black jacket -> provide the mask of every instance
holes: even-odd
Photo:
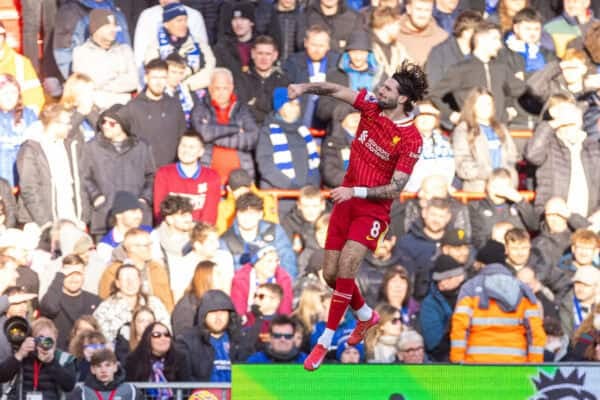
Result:
[[[568,221],[568,229],[559,233],[551,233],[546,223],[542,221],[541,225],[540,234],[532,240],[532,247],[538,250],[544,259],[545,263],[550,266],[557,267],[560,259],[564,254],[570,250],[571,242],[571,235],[575,230],[589,226],[589,221],[583,217],[577,214],[572,214]]]
[[[178,141],[180,137],[186,130],[186,120],[179,100],[165,94],[159,101],[149,99],[144,91],[127,104],[121,112],[124,120],[128,123],[130,128],[129,132],[134,135],[146,141],[150,146],[153,156],[157,168],[173,162],[176,157]]]
[[[378,303],[380,296],[380,291],[384,276],[388,269],[401,264],[399,253],[395,251],[388,260],[380,260],[375,258],[371,252],[365,257],[360,265],[359,271],[356,278],[358,286],[367,304],[372,307],[375,307]]]
[[[195,381],[206,382],[210,380],[210,376],[213,368],[214,356],[214,350],[210,342],[210,334],[205,325],[205,319],[208,312],[220,310],[230,310],[230,317],[227,332],[229,336],[230,344],[230,350],[229,355],[232,362],[245,361],[253,351],[246,347],[241,336],[241,322],[229,297],[224,292],[216,290],[212,290],[204,294],[201,304],[198,309],[197,316],[198,324],[176,337],[176,345],[186,356],[186,368],[190,374],[190,380]]]
[[[354,31],[362,29],[363,23],[361,15],[355,11],[346,6],[346,2],[342,1],[338,2],[338,11],[335,15],[329,16],[325,16],[321,9],[319,0],[311,0],[306,9],[306,26],[309,27],[316,24],[328,28],[331,33],[330,48],[334,51],[343,51],[346,45],[350,35]]]
[[[118,191],[127,191],[144,200],[147,204],[140,203],[144,214],[144,223],[148,225],[151,220],[151,209],[154,175],[156,168],[150,147],[146,142],[134,136],[129,136],[122,145],[120,153],[115,147],[100,131],[94,139],[84,145],[84,149],[81,168],[82,184],[86,191],[91,205],[99,196],[105,196],[106,201],[97,207],[93,209],[91,217],[91,234],[105,234],[108,229],[108,220],[115,196]]]
[[[449,70],[458,63],[462,61],[466,58],[462,52],[455,37],[450,35],[447,39],[433,47],[429,54],[425,66],[425,70],[430,88],[432,87],[444,78]]]
[[[488,197],[484,199],[472,202],[468,205],[472,231],[472,240],[475,247],[479,248],[483,246],[487,240],[491,238],[492,229],[495,224],[502,221],[511,223],[514,227],[523,228],[533,231],[537,230],[538,226],[538,219],[532,205],[524,200],[518,203],[505,203],[505,207],[496,207]]]
[[[177,303],[172,313],[172,326],[175,337],[195,325],[195,319],[200,301],[194,293],[186,293]]]
[[[96,392],[99,392],[103,399],[109,399],[111,391],[115,390],[114,396],[123,400],[133,400],[142,397],[142,392],[138,390],[130,383],[125,383],[125,373],[123,368],[119,367],[112,382],[105,384],[101,383],[94,375],[89,374],[82,385],[77,385],[73,391],[67,396],[67,400],[83,400],[96,398]]]
[[[217,67],[224,67],[231,71],[234,77],[235,85],[238,86],[244,70],[244,66],[240,57],[237,45],[238,41],[236,37],[225,36],[227,37],[220,38],[219,40],[213,49]],[[253,36],[250,42],[253,42],[254,38]],[[250,59],[248,63],[252,63]]]
[[[69,392],[74,388],[76,381],[76,367],[74,357],[57,349],[54,358],[52,362],[48,364],[42,364],[39,374],[37,390],[42,392],[44,400],[60,400],[62,392]],[[17,374],[22,366],[23,374],[23,394],[33,391],[34,362],[35,358],[30,355],[20,362],[13,355],[0,362],[0,382],[9,382]],[[18,400],[18,392],[16,384],[8,394],[8,400]]]
[[[283,68],[284,72],[292,83],[300,83],[309,82],[308,63],[307,65],[308,55],[304,50],[290,55],[284,63]],[[341,54],[331,51],[326,54],[327,62],[327,71],[337,68],[337,63]]]
[[[470,91],[476,87],[487,87],[485,67],[481,61],[474,56],[461,61],[452,68],[447,71],[446,75],[431,88],[431,98],[434,103],[441,111],[442,120],[447,121],[452,111],[460,111]],[[505,109],[511,104],[511,99],[517,99],[526,92],[527,87],[523,81],[515,78],[508,64],[501,59],[494,59],[489,64],[489,74],[491,81],[491,92],[495,102],[496,118],[503,123],[509,119]]]
[[[202,14],[206,28],[207,34],[209,39],[209,43],[212,47],[217,41],[219,14],[221,6],[224,0],[183,0],[182,3],[189,7],[196,9]]]
[[[257,73],[253,67],[248,71],[241,74],[236,91],[241,102],[247,105],[252,113],[257,124],[260,128],[267,116],[273,109],[273,92],[276,87],[286,87],[290,82],[285,73],[276,66],[267,78],[264,78]]]
[[[280,60],[286,60],[288,56],[296,52],[303,50],[304,46],[304,40],[306,28],[306,19],[304,13],[297,4],[296,8],[292,11],[278,11],[275,3],[270,23],[278,26],[280,34],[278,42],[279,46],[279,56]]]
[[[217,123],[216,115],[209,95],[207,94],[197,103],[192,112],[192,125],[196,131],[200,133],[204,142],[205,150],[201,160],[203,165],[211,165],[213,145],[237,150],[241,168],[246,170],[253,178],[255,175],[254,162],[252,152],[256,147],[258,136],[258,128],[250,111],[245,105],[238,102],[234,104],[230,112],[230,118],[228,126]]]
[[[68,338],[74,323],[77,319],[83,315],[91,315],[100,302],[100,298],[97,295],[84,291],[76,298],[68,298],[62,291],[65,275],[61,272],[57,272],[54,279],[49,287],[47,292],[41,300],[39,308],[41,315],[53,320],[59,332],[57,343],[58,348],[68,348]],[[76,299],[78,307],[75,309],[70,306]]]

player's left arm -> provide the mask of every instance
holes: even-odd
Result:
[[[335,202],[339,202],[348,200],[353,197],[372,199],[394,199],[399,197],[411,174],[397,170],[394,173],[390,183],[386,185],[371,187],[339,187],[332,190],[330,194],[332,198]]]

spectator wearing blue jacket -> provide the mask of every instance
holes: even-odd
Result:
[[[449,357],[450,345],[449,333],[452,313],[456,303],[459,290],[465,278],[465,272],[463,267],[451,257],[447,255],[440,255],[435,262],[429,291],[421,304],[420,324],[426,350],[432,360],[443,362],[447,362]]]
[[[295,343],[294,339],[296,330],[296,325],[290,317],[283,315],[279,315],[272,320],[269,334],[270,338],[269,343],[264,351],[255,353],[247,359],[247,363],[303,363],[307,355],[299,350]]]

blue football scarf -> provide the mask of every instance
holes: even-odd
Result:
[[[296,175],[288,142],[287,137],[285,133],[278,124],[270,124],[270,139],[273,146],[273,160],[277,168],[290,179],[295,179]],[[308,173],[311,177],[319,168],[320,160],[316,145],[309,130],[304,126],[300,126],[297,131],[304,139],[308,155]]]
[[[177,51],[176,47],[171,43],[170,36],[162,26],[158,31],[159,50],[160,58],[164,60],[171,54],[175,51]],[[187,66],[190,67],[193,72],[195,72],[202,68],[204,62],[203,57],[198,44],[194,42],[193,49],[186,53],[185,56]],[[190,35],[188,31],[187,40],[192,40]]]

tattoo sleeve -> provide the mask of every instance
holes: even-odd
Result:
[[[367,188],[367,199],[394,199],[399,197],[404,187],[409,179],[410,175],[400,171],[395,171],[390,184],[376,187]]]
[[[329,96],[336,92],[337,88],[334,87],[326,82],[323,82],[319,83],[310,83],[306,84],[306,92],[311,94],[320,95],[324,95]]]

